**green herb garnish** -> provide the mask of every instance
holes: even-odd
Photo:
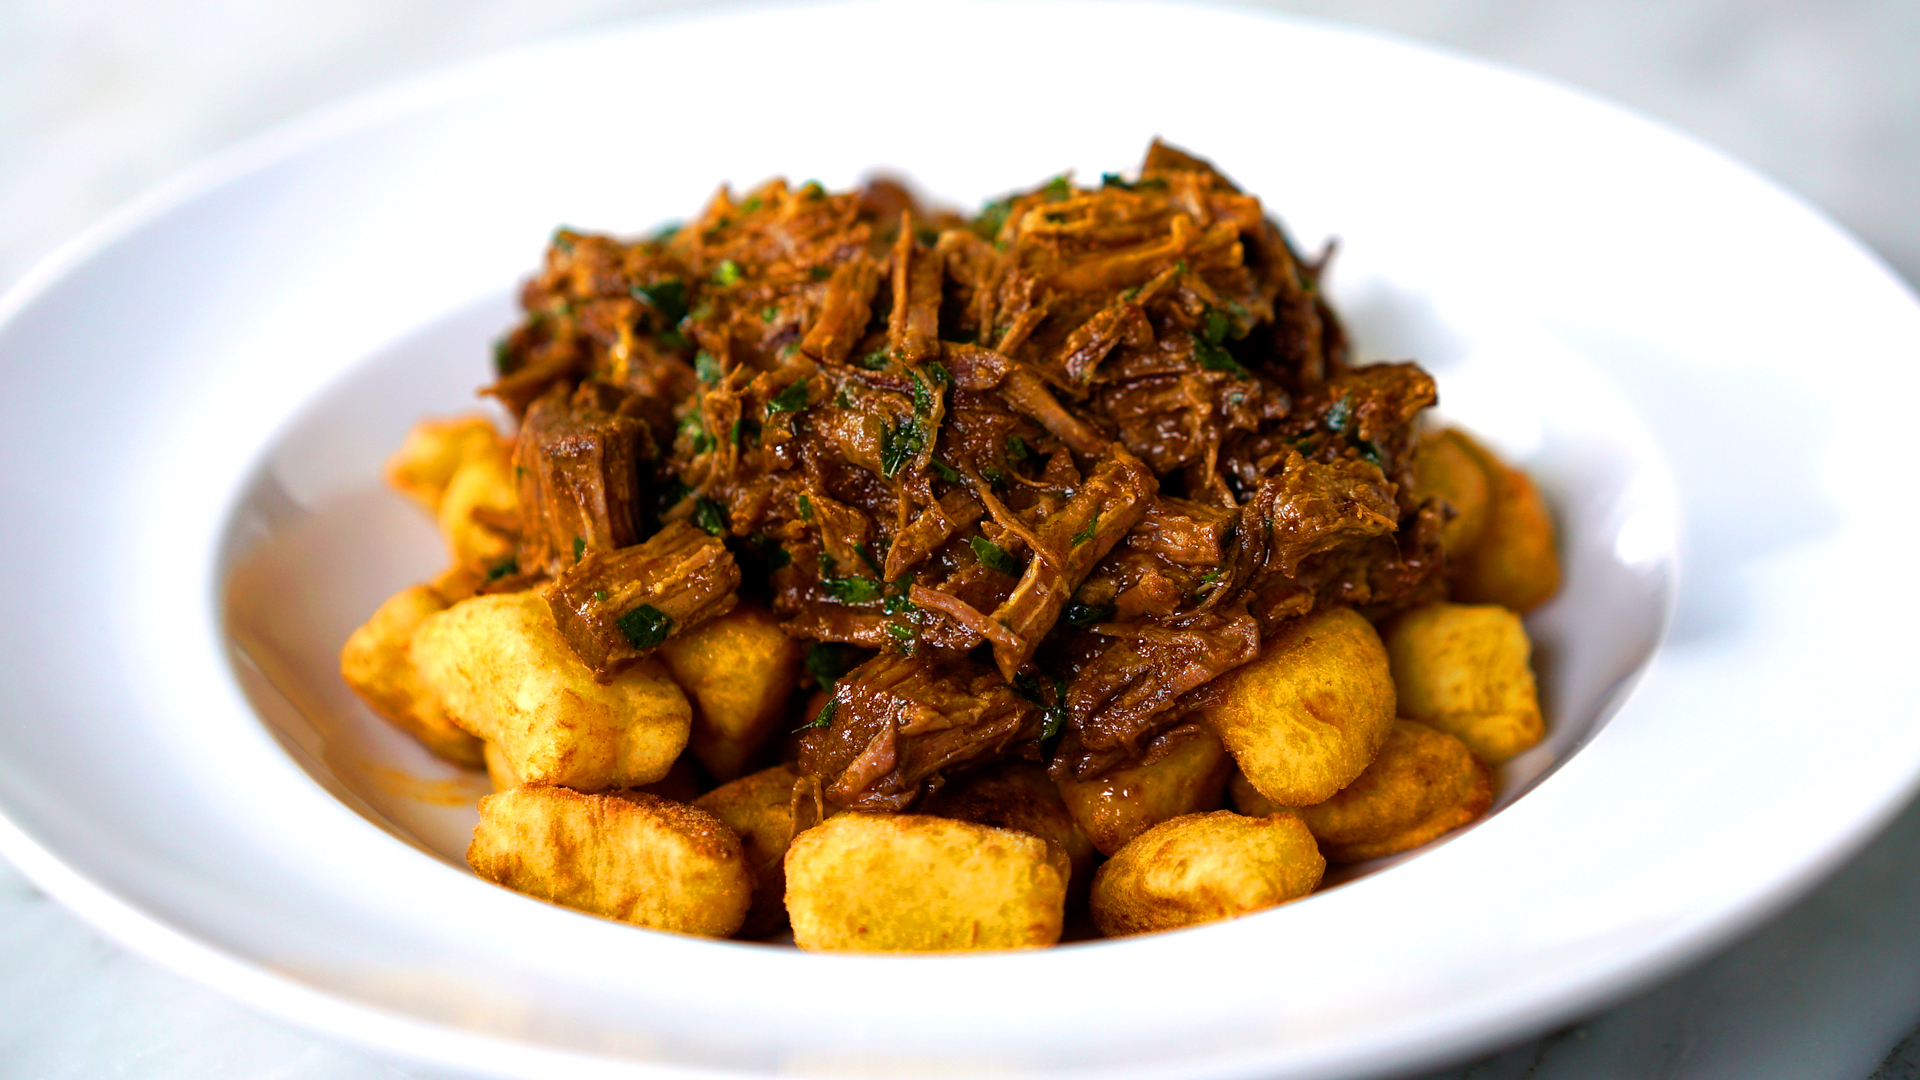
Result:
[[[586,546],[586,542],[583,537],[577,536],[573,538],[572,547],[573,560],[576,564],[580,562],[581,558]]]
[[[950,483],[959,484],[964,482],[963,474],[937,457],[930,460],[929,465],[940,478]]]
[[[813,720],[795,729],[796,732],[817,728],[824,728],[829,726],[835,713],[836,700],[830,696],[825,704]]]
[[[1068,198],[1072,193],[1071,185],[1066,175],[1062,174],[1053,178],[1045,185],[1043,192],[1048,201],[1062,201]]]
[[[933,399],[931,393],[924,380],[913,370],[908,369],[907,373],[910,383],[911,395],[915,412],[922,416],[930,415],[933,404]]]
[[[1071,541],[1075,546],[1092,540],[1096,534],[1099,517],[1099,513],[1097,509],[1085,527],[1071,537]]]
[[[1006,444],[1006,457],[1009,462],[1017,462],[1026,459],[1029,455],[1029,450],[1023,438],[1018,435],[1009,435]]]
[[[813,517],[813,506],[808,494],[802,493],[797,496],[797,507],[800,518],[804,521],[810,521]]]
[[[663,329],[674,327],[688,314],[687,297],[684,283],[678,278],[666,278],[648,285],[636,285],[631,288],[630,294],[651,306],[661,319]]]
[[[595,590],[592,595],[596,601],[604,603],[610,599],[610,594],[605,590]]]
[[[858,577],[831,578],[823,576],[821,580],[822,585],[829,595],[844,603],[853,604],[869,604],[883,599],[884,592],[882,584],[876,580]]]
[[[1208,308],[1203,316],[1202,325],[1202,335],[1208,344],[1217,346],[1223,342],[1233,329],[1233,322],[1226,313],[1214,308]]]
[[[731,286],[736,284],[743,278],[743,272],[738,263],[730,259],[724,259],[717,267],[714,274],[714,279],[717,284],[723,286]]]
[[[861,366],[869,370],[883,370],[889,365],[891,358],[889,350],[883,346],[866,354],[858,360]]]
[[[977,535],[969,539],[969,544],[979,562],[990,569],[1006,575],[1017,577],[1021,575],[1023,569],[1020,563],[1004,549],[983,535]]]
[[[659,645],[671,634],[673,626],[672,618],[651,605],[644,604],[615,619],[615,625],[635,649],[650,649]]]
[[[995,240],[1005,225],[1011,210],[1013,199],[1009,197],[986,204],[973,223],[974,232],[988,240]]]
[[[830,688],[838,679],[863,662],[863,650],[850,644],[831,642],[816,642],[809,649],[803,661],[804,666],[821,688]]]
[[[708,386],[715,386],[723,379],[724,373],[718,360],[710,354],[703,350],[696,354],[694,364],[696,375],[701,382]]]
[[[703,497],[697,503],[692,517],[695,524],[714,536],[721,536],[727,531],[720,505],[712,499]]]
[[[808,379],[803,377],[774,396],[768,403],[767,410],[769,415],[784,412],[795,412],[803,410],[808,407]]]
[[[1091,605],[1071,600],[1064,608],[1062,617],[1070,626],[1083,629],[1092,625],[1109,620],[1116,610],[1112,604]]]
[[[883,429],[880,452],[883,475],[890,479],[897,475],[903,466],[917,456],[925,446],[925,432],[915,417],[905,417],[897,426],[890,425]]]
[[[519,573],[519,569],[516,558],[509,557],[505,560],[489,568],[484,579],[489,582],[495,581],[507,576]]]
[[[1194,342],[1194,354],[1203,369],[1228,373],[1240,378],[1249,378],[1250,374],[1227,350],[1220,346],[1197,338]]]

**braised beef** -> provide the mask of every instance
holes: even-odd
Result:
[[[683,522],[671,524],[643,543],[610,551],[593,551],[562,571],[545,593],[557,627],[575,653],[604,682],[669,638],[733,609],[741,576],[734,558],[717,538]]]
[[[839,805],[899,810],[955,770],[1010,753],[1052,753],[1054,767],[1083,776],[1137,756],[1193,709],[1214,677],[1256,656],[1264,634],[1319,607],[1354,604],[1373,617],[1432,596],[1440,581],[1439,506],[1417,506],[1409,493],[1419,414],[1435,401],[1432,380],[1413,363],[1354,366],[1322,285],[1328,254],[1305,258],[1263,207],[1205,160],[1155,142],[1137,175],[1078,185],[1065,176],[990,203],[972,220],[924,207],[891,180],[848,193],[773,180],[741,196],[723,189],[694,221],[637,242],[560,231],[522,298],[528,318],[502,342],[496,395],[522,414],[520,569],[554,575],[555,618],[595,670],[610,671],[645,651],[618,621],[647,606],[680,629],[720,608],[737,586],[759,591],[795,637],[882,650],[838,685],[828,723],[807,735],[803,766]]]

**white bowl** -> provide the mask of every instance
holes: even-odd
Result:
[[[0,847],[38,882],[127,944],[276,1014],[415,1058],[504,1075],[664,1072],[1311,1077],[1407,1068],[1524,1034],[1618,995],[1725,940],[1806,888],[1898,809],[1920,774],[1914,679],[1880,613],[1912,609],[1916,583],[1883,553],[1911,520],[1880,475],[1905,461],[1888,409],[1914,392],[1920,307],[1868,254],[1812,212],[1706,150],[1578,95],[1418,48],[1239,12],[1166,5],[945,4],[729,9],[512,53],[330,111],[219,160],[83,238],[0,302],[6,544]],[[332,677],[337,643],[386,593],[438,567],[432,528],[377,485],[378,464],[417,414],[467,409],[513,294],[554,224],[630,232],[694,211],[720,179],[746,186],[776,172],[844,186],[875,165],[905,170],[933,194],[966,204],[1073,166],[1085,178],[1131,165],[1156,132],[1215,159],[1310,243],[1341,237],[1333,288],[1366,358],[1420,358],[1439,377],[1444,407],[1539,474],[1562,519],[1568,587],[1535,620],[1552,735],[1502,775],[1502,809],[1479,826],[1378,873],[1273,912],[1191,931],[1015,955],[845,958],[647,933],[538,903],[479,882],[460,862],[476,786],[370,718]]]

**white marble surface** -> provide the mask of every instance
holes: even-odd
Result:
[[[515,42],[594,26],[672,4],[599,0],[391,2],[387,0],[0,0],[0,287],[9,284],[61,241],[178,168],[264,127],[346,93]],[[1635,3],[1532,0],[1280,0],[1272,8],[1370,25],[1550,75],[1626,103],[1725,149],[1825,208],[1912,280],[1920,280],[1920,0],[1675,0]],[[1824,887],[1719,956],[1595,1017],[1464,1066],[1435,1061],[1446,1080],[1596,1080],[1615,1077],[1912,1080],[1920,1077],[1920,807],[1915,807]],[[264,1018],[107,943],[0,862],[0,1077],[423,1080],[445,1074],[387,1059]]]

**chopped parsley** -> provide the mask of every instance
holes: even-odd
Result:
[[[951,466],[936,457],[930,460],[929,465],[940,478],[950,483],[959,484],[964,482],[964,476]]]
[[[512,353],[508,338],[502,338],[494,341],[492,353],[494,368],[496,376],[503,377],[508,374],[508,370],[512,360]]]
[[[593,597],[596,601],[604,603],[610,599],[610,595],[607,590],[602,589],[593,591]]]
[[[905,643],[913,641],[916,636],[915,632],[910,628],[897,623],[885,623],[886,633],[896,641]]]
[[[902,419],[898,425],[890,425],[883,429],[880,452],[883,475],[889,479],[895,477],[906,464],[917,456],[925,446],[925,431],[916,418],[910,416]]]
[[[680,422],[679,428],[681,433],[690,436],[692,452],[697,455],[712,449],[714,442],[705,429],[703,417],[699,409],[688,413]]]
[[[738,263],[731,259],[725,259],[719,264],[714,273],[714,279],[717,284],[723,286],[732,286],[741,281],[744,273]]]
[[[832,275],[833,271],[829,267],[823,266],[815,266],[808,269],[809,279],[816,282],[828,280]]]
[[[762,309],[760,314],[761,322],[770,324],[778,318],[778,308],[771,306],[767,306]]]
[[[816,642],[809,649],[802,663],[820,688],[831,688],[838,679],[859,665],[864,659],[863,650],[850,644],[831,642]]]
[[[882,605],[883,613],[890,616],[913,613],[918,610],[910,601],[910,591],[914,580],[910,575],[891,585]]]
[[[635,649],[650,649],[659,645],[672,633],[673,619],[650,604],[644,604],[615,619],[615,625]]]
[[[796,732],[817,728],[824,728],[830,726],[836,707],[836,699],[830,696],[825,704],[813,720],[795,729]]]
[[[813,517],[813,506],[808,494],[802,493],[797,496],[797,505],[799,516],[803,521],[810,521]]]
[[[969,540],[969,544],[977,560],[990,569],[1010,576],[1019,577],[1023,569],[1019,561],[1005,550],[983,535],[976,535]]]
[[[822,575],[821,584],[829,595],[844,603],[853,604],[870,604],[883,599],[884,592],[882,584],[877,580],[859,577],[849,577],[835,578]]]
[[[572,547],[573,560],[576,564],[580,562],[581,558],[586,546],[586,542],[583,537],[577,536],[573,538]]]
[[[882,347],[866,354],[858,360],[861,366],[869,370],[884,370],[890,363],[891,356],[888,348]]]
[[[687,296],[684,283],[678,277],[671,277],[646,285],[636,285],[631,288],[631,295],[649,305],[660,317],[663,329],[674,327],[688,314]]]
[[[703,350],[696,354],[694,365],[697,377],[704,384],[711,387],[716,385],[724,378],[724,373],[718,360],[710,354]]]
[[[1112,604],[1091,605],[1071,600],[1063,610],[1063,617],[1070,626],[1082,629],[1110,619],[1116,610]]]
[[[974,232],[988,240],[995,240],[1007,222],[1012,207],[1013,197],[1009,197],[987,203],[973,223]]]
[[[1240,378],[1248,378],[1251,374],[1224,347],[1197,338],[1194,342],[1194,355],[1203,369],[1228,373]]]
[[[702,497],[696,504],[693,516],[694,523],[712,535],[720,536],[725,533],[726,527],[721,508],[713,499]]]
[[[489,582],[495,581],[507,576],[518,574],[519,570],[516,558],[509,557],[503,561],[489,568],[484,579]]]
[[[1072,193],[1071,185],[1066,175],[1062,174],[1053,178],[1045,185],[1043,192],[1048,201],[1062,201],[1068,198]]]
[[[1006,457],[1009,462],[1017,462],[1026,459],[1029,455],[1029,450],[1023,438],[1018,435],[1009,435],[1006,444]]]
[[[1084,528],[1071,537],[1071,541],[1075,546],[1092,540],[1096,534],[1099,517],[1099,513],[1097,509]]]
[[[933,407],[933,397],[924,380],[914,371],[908,368],[907,373],[910,382],[911,394],[914,409],[917,414],[924,416],[930,415]]]
[[[768,403],[767,410],[769,415],[785,412],[798,412],[808,407],[808,379],[804,377],[777,393]]]

